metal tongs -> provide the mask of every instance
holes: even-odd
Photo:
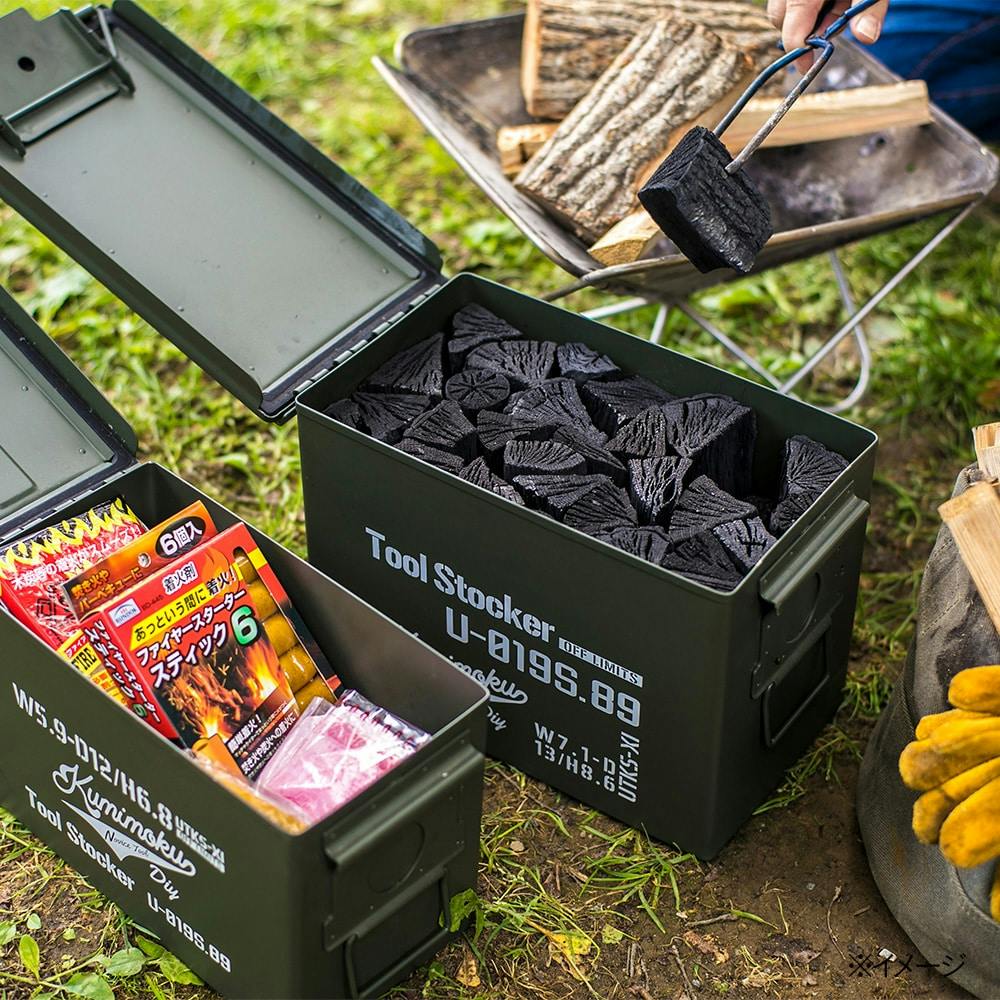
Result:
[[[814,63],[771,116],[726,169],[730,174],[738,171],[761,145],[780,122],[801,95],[805,92],[825,67],[836,50],[832,39],[841,33],[856,16],[876,4],[880,0],[862,0],[847,10],[821,34],[814,34],[800,47],[780,57],[758,76],[713,131],[716,137],[721,137],[747,105],[773,76],[813,50],[819,50],[819,54]],[[827,0],[818,16],[817,29],[836,6],[836,0]]]
[[[653,220],[702,273],[726,267],[748,274],[774,230],[768,202],[742,168],[828,63],[835,50],[833,40],[855,16],[874,5],[878,0],[863,0],[847,10],[824,31],[809,38],[804,45],[780,57],[757,77],[713,132],[699,125],[690,130],[639,191],[639,199]],[[776,73],[816,49],[819,57],[736,158],[732,158],[720,138],[750,101]],[[820,11],[817,29],[836,6],[829,0]]]

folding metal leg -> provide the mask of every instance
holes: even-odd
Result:
[[[856,307],[850,287],[836,251],[830,251],[829,256],[835,279],[848,315],[847,321],[788,378],[783,382],[731,339],[725,332],[682,299],[659,300],[637,297],[584,312],[587,317],[601,320],[635,311],[659,303],[659,307],[650,338],[653,342],[660,343],[669,311],[676,308],[686,315],[742,364],[780,392],[796,396],[795,388],[826,359],[843,339],[853,334],[857,344],[860,368],[858,379],[852,391],[838,402],[825,407],[831,412],[840,413],[856,405],[864,396],[870,384],[872,369],[872,353],[863,323],[880,304],[943,242],[962,224],[982,201],[978,201],[969,205],[948,222],[860,308]],[[546,300],[553,301],[586,287],[599,287],[605,277],[601,271],[596,271],[573,283],[546,296]],[[607,275],[607,281],[618,277],[616,268],[615,273]]]

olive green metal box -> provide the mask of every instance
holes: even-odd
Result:
[[[839,706],[846,672],[877,442],[872,432],[735,376],[477,277],[461,274],[421,303],[385,333],[298,397],[299,423],[310,562],[339,578],[487,685],[491,693],[488,752],[588,804],[706,858],[714,856],[782,778]],[[755,409],[759,433],[753,492],[765,494],[777,478],[784,439],[804,433],[847,457],[849,466],[731,594],[711,590],[483,490],[337,422],[323,410],[356,389],[384,360],[448,325],[455,312],[469,302],[481,303],[530,336],[561,342],[581,341],[677,395],[724,393]],[[341,530],[325,530],[331,518]]]
[[[8,615],[0,612],[0,803],[221,993],[243,997],[346,997],[379,995],[428,959],[453,936],[452,901],[476,886],[486,717],[485,691],[409,632],[259,531],[251,530],[299,612],[345,683],[433,736],[428,744],[333,815],[296,836],[276,827],[95,686]],[[20,9],[0,18],[0,196],[51,235],[170,335],[263,417],[289,416],[297,387],[350,345],[352,323],[377,324],[401,294],[408,302],[428,280],[424,241],[362,189],[137,8],[127,4],[34,20]],[[236,523],[235,515],[159,465],[136,463],[133,431],[8,294],[0,291],[0,544],[121,494],[151,525],[202,498],[221,529]],[[345,252],[357,263],[363,284],[330,272]]]

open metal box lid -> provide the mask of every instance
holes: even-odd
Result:
[[[73,257],[262,418],[280,420],[292,415],[296,394],[442,282],[439,251],[402,218],[133,3],[120,0],[109,9],[89,7],[75,14],[63,10],[39,22],[21,8],[0,18],[0,196]]]
[[[13,540],[25,527],[99,485],[135,462],[136,438],[131,427],[7,292],[0,288],[0,397],[3,401],[3,425],[0,431],[0,541]]]

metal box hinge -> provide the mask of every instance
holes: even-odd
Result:
[[[132,79],[119,58],[104,8],[89,8],[79,15],[63,9],[41,21],[35,21],[25,10],[16,10],[0,19],[0,51],[15,57],[0,67],[0,138],[23,159],[27,154],[27,148],[62,125],[123,92],[130,95],[136,90]],[[88,13],[92,15],[99,33],[88,28],[80,18]]]
[[[431,293],[425,290],[408,302],[398,311],[370,331],[368,335],[334,358],[331,367],[313,377],[308,384],[316,381],[331,370],[340,365],[371,344],[373,340],[388,330],[415,308],[427,299]]]

